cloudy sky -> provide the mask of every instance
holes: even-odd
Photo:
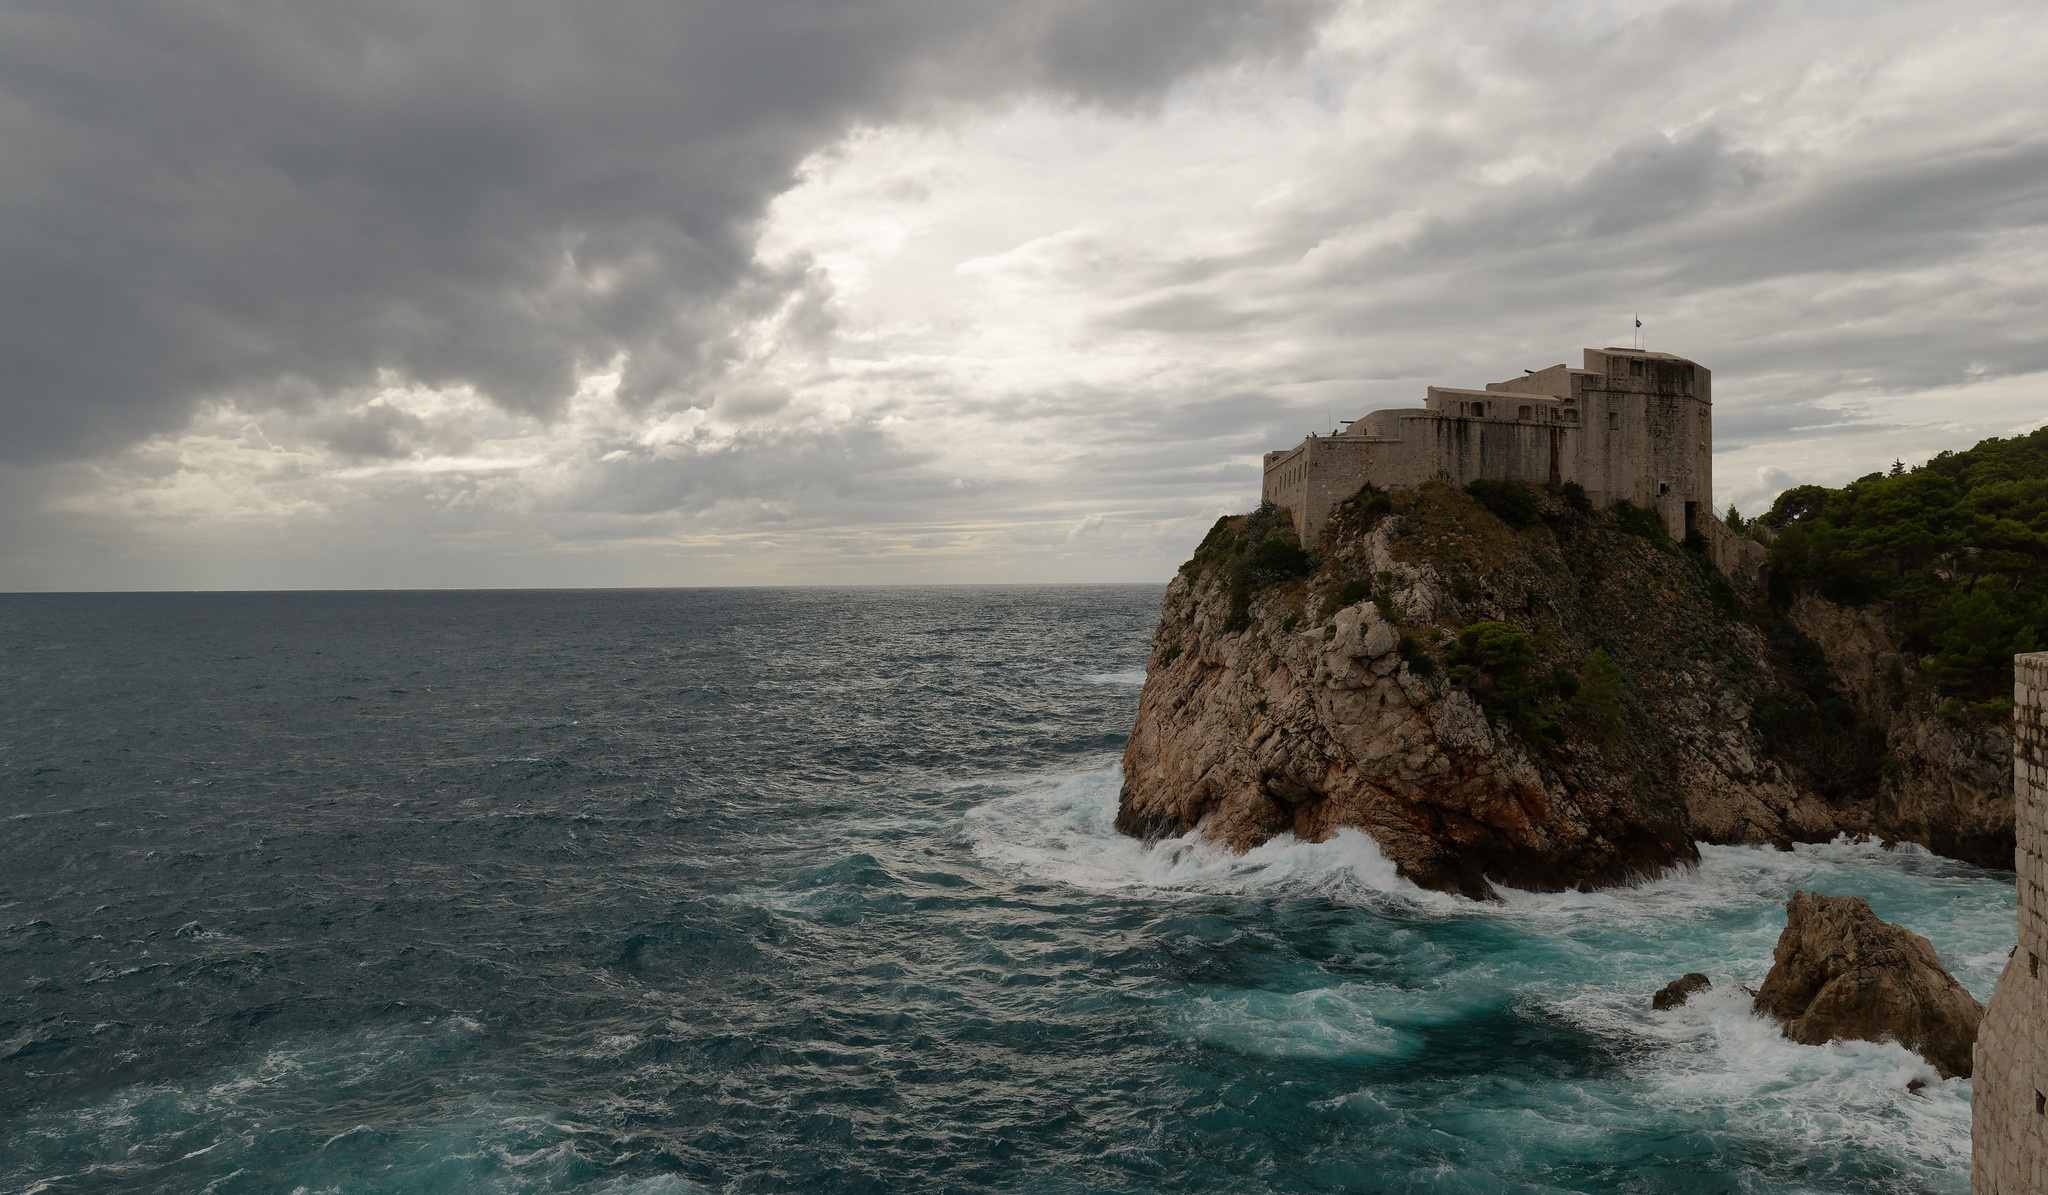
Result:
[[[1715,370],[1718,499],[1755,511],[1789,483],[1831,481],[2048,422],[2048,27],[2027,3],[1431,3],[1256,0],[155,0],[146,6],[0,1],[0,589],[712,584],[1165,579],[1216,516],[1256,502],[1259,453],[1374,407],[1416,404],[1426,384],[1475,385],[1625,343],[1640,310],[1647,343]]]

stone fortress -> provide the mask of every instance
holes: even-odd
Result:
[[[1311,436],[1294,448],[1265,454],[1263,500],[1290,510],[1303,543],[1313,546],[1335,508],[1368,483],[1387,489],[1414,487],[1434,479],[1458,487],[1478,479],[1513,480],[1538,485],[1578,482],[1599,508],[1619,500],[1654,509],[1675,539],[1698,533],[1724,574],[1756,585],[1767,553],[1762,545],[1732,533],[1712,511],[1711,383],[1709,370],[1680,357],[1631,349],[1585,349],[1583,368],[1558,365],[1474,390],[1429,386],[1424,407],[1375,411],[1331,436]],[[2014,776],[2017,841],[2018,944],[1997,983],[1974,1048],[1972,1091],[1972,1195],[2048,1195],[2048,651],[2015,658]]]
[[[1585,349],[1581,369],[1560,364],[1475,390],[1430,386],[1423,407],[1374,411],[1330,436],[1312,435],[1292,449],[1265,454],[1263,500],[1290,509],[1303,544],[1313,546],[1334,508],[1370,483],[1384,489],[1415,487],[1433,479],[1461,487],[1477,479],[1512,480],[1537,485],[1577,482],[1599,509],[1621,500],[1656,510],[1673,538],[1702,535],[1712,558],[1726,575],[1756,584],[1767,552],[1760,544],[1732,533],[1712,511],[1711,371],[1683,358],[1631,348]]]
[[[2018,907],[2018,943],[1998,981],[1980,1027],[1973,1060],[1972,1099],[1972,1195],[2040,1195],[2048,1190],[2048,652],[2015,656],[2014,765]]]

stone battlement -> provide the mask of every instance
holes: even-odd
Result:
[[[1620,500],[1656,510],[1674,539],[1700,533],[1723,572],[1754,584],[1766,556],[1762,546],[1731,533],[1712,511],[1711,372],[1687,359],[1637,349],[1584,349],[1584,367],[1554,366],[1479,389],[1428,386],[1423,407],[1374,411],[1332,436],[1310,436],[1294,448],[1265,454],[1262,499],[1290,510],[1303,543],[1314,544],[1335,507],[1369,483],[1384,489],[1411,488],[1435,479],[1457,487],[1479,479],[1513,480],[1535,485],[1578,483],[1601,508]]]
[[[2037,1195],[2048,1190],[2048,652],[2015,656],[2014,771],[2018,905],[2018,944],[1995,987],[1975,1045],[1972,1102],[1972,1195]]]

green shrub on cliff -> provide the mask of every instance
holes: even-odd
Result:
[[[1275,537],[1264,541],[1245,556],[1244,565],[1255,586],[1260,586],[1307,575],[1314,570],[1318,561],[1316,556],[1304,549],[1290,538]]]
[[[1420,637],[1410,630],[1404,628],[1399,632],[1398,645],[1399,655],[1416,675],[1426,677],[1435,675],[1437,668],[1436,660]]]
[[[1622,699],[1624,678],[1620,668],[1604,648],[1596,646],[1585,656],[1577,677],[1578,686],[1570,698],[1570,705],[1602,742],[1611,742],[1620,736],[1625,727]]]
[[[1783,604],[1804,587],[1842,604],[1889,603],[1892,624],[1904,634],[1904,650],[1924,657],[1924,674],[1942,693],[1980,702],[2010,695],[2013,653],[2048,648],[2048,427],[2022,437],[1988,439],[1964,452],[1944,452],[1916,469],[1870,474],[1836,490],[1812,485],[1790,488],[1758,522],[1777,531],[1770,554],[1773,597]]]
[[[1509,526],[1518,530],[1528,526],[1536,520],[1538,511],[1538,498],[1534,491],[1519,482],[1480,479],[1465,486],[1466,492]]]
[[[1230,604],[1224,627],[1226,632],[1242,631],[1249,626],[1249,603],[1256,592],[1270,585],[1310,575],[1321,561],[1299,544],[1286,510],[1264,502],[1258,509],[1245,516],[1226,516],[1218,520],[1182,571],[1214,571],[1225,585]]]
[[[1670,539],[1661,517],[1654,508],[1637,506],[1625,499],[1614,502],[1613,514],[1620,529],[1645,539],[1661,547],[1669,545]]]
[[[1554,728],[1550,719],[1538,706],[1539,687],[1535,672],[1536,653],[1527,636],[1518,627],[1502,622],[1476,622],[1464,628],[1446,653],[1447,676],[1473,693],[1486,711],[1511,723],[1528,738],[1547,737]]]

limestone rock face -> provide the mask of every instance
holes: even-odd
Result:
[[[1994,868],[2010,868],[2016,844],[2011,770],[2012,744],[2009,724],[1957,723],[1938,717],[1929,698],[1908,691],[1919,662],[1897,650],[1880,608],[1847,609],[1807,592],[1789,610],[1790,621],[1823,652],[1836,686],[1861,714],[1882,730],[1891,766],[1884,769],[1872,810],[1871,828],[1887,839],[1913,841],[1943,855]]]
[[[1972,1075],[1972,1050],[1984,1009],[1944,968],[1926,938],[1876,917],[1864,899],[1797,893],[1787,904],[1788,923],[1774,951],[1774,964],[1755,999],[1755,1008],[1779,1021],[1786,1037],[1807,1045],[1845,1039],[1876,1041],[1895,1040],[1925,1057],[1944,1078]]]
[[[1520,887],[1545,890],[1616,882],[1697,857],[1689,841],[1621,791],[1568,795],[1548,782],[1519,743],[1498,736],[1473,698],[1437,677],[1423,677],[1398,655],[1399,633],[1371,603],[1342,609],[1327,623],[1296,632],[1223,633],[1223,602],[1199,600],[1195,582],[1181,577],[1169,588],[1170,625],[1185,631],[1188,648],[1150,673],[1125,758],[1125,786],[1117,824],[1126,833],[1149,837],[1199,827],[1206,836],[1243,851],[1285,831],[1315,842],[1346,826],[1368,831],[1403,873],[1423,886],[1483,897],[1494,895],[1488,875]]]
[[[1348,826],[1370,834],[1403,875],[1422,886],[1487,899],[1497,883],[1543,892],[1630,882],[1697,859],[1696,841],[1791,844],[1869,828],[1861,810],[1845,815],[1787,777],[1750,721],[1752,706],[1777,683],[1766,642],[1725,588],[1717,598],[1710,567],[1677,547],[1621,532],[1605,515],[1564,513],[1516,531],[1460,491],[1431,486],[1382,499],[1378,514],[1333,516],[1309,576],[1250,588],[1212,545],[1228,539],[1229,519],[1167,589],[1125,762],[1117,828],[1147,838],[1193,831],[1241,851],[1284,832],[1317,842]],[[1484,620],[1511,623],[1528,638],[1540,720],[1502,709],[1487,677],[1451,679],[1446,651],[1459,629]],[[1624,689],[1598,717],[1567,691],[1596,647],[1613,658]]]
[[[1653,996],[1652,1007],[1654,1011],[1662,1011],[1684,1005],[1694,993],[1712,988],[1711,982],[1705,974],[1693,972],[1671,982]]]

